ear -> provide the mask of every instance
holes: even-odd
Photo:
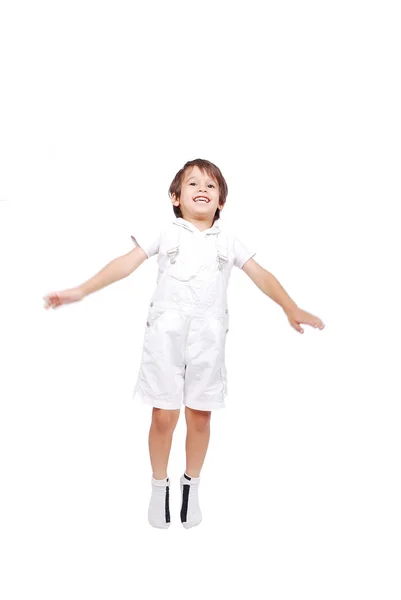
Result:
[[[179,204],[179,199],[174,192],[173,194],[172,192],[171,201],[172,199],[172,204],[178,206]]]

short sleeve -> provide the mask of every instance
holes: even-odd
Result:
[[[244,244],[237,236],[234,236],[233,242],[234,254],[234,265],[239,268],[242,269],[242,268],[246,261],[255,256],[256,252],[252,249]]]
[[[131,233],[131,238],[135,245],[141,247],[150,259],[154,255],[158,254],[159,250],[160,242],[160,232],[156,232],[151,230],[146,230],[146,228],[139,228],[139,230]]]

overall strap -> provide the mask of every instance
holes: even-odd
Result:
[[[179,252],[180,240],[181,227],[173,223],[168,229],[166,235],[167,236],[166,245],[167,248],[166,252],[170,259],[171,264],[176,262],[176,257]]]
[[[223,269],[228,260],[228,240],[226,232],[220,230],[217,235],[217,260],[219,264],[218,267],[219,269]]]

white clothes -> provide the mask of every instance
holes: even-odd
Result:
[[[227,371],[225,363],[225,346],[229,325],[229,314],[227,302],[227,289],[232,267],[242,268],[246,261],[254,256],[255,252],[246,247],[239,239],[216,221],[211,228],[201,232],[191,223],[181,218],[176,218],[161,230],[156,238],[145,240],[132,236],[133,241],[142,248],[149,257],[157,254],[159,267],[156,287],[151,299],[144,336],[141,362],[133,398],[159,408],[174,410],[180,408],[182,403],[194,409],[207,411],[224,407],[227,394]]]

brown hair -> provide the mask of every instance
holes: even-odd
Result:
[[[196,159],[187,162],[176,174],[169,188],[169,196],[171,197],[173,193],[179,198],[181,193],[181,187],[185,172],[189,168],[196,166],[201,170],[206,173],[218,183],[219,187],[219,203],[223,205],[225,204],[228,191],[228,186],[219,168],[208,160],[202,159]],[[179,206],[173,206],[174,213],[177,218],[182,216],[181,210]],[[220,218],[220,210],[218,207],[214,216],[213,223]]]

